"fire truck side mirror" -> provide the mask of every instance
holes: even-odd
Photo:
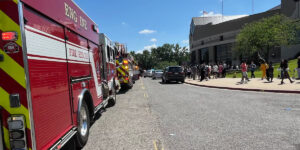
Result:
[[[3,62],[4,60],[4,55],[2,54],[0,54],[0,62]]]

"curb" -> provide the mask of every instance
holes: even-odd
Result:
[[[193,85],[196,86],[209,88],[222,89],[231,90],[246,91],[262,92],[278,93],[285,93],[296,94],[300,94],[300,91],[295,91],[279,90],[269,90],[257,89],[253,89],[237,88],[225,87],[215,86],[201,85],[193,83],[185,82],[185,84]]]

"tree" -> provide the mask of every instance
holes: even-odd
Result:
[[[189,52],[187,48],[185,47],[181,48],[179,44],[173,45],[175,44],[168,44],[168,43],[159,47],[151,49],[151,52],[147,50],[144,50],[142,54],[139,53],[135,54],[134,52],[130,52],[130,53],[135,59],[138,63],[140,67],[140,68],[147,69],[151,69],[153,68],[158,69],[162,69],[168,66],[181,65],[185,62],[188,62],[190,57],[189,56]]]
[[[286,46],[290,45],[296,41],[297,37],[297,32],[299,29],[299,24],[295,22],[295,20],[289,18],[283,15],[276,14],[276,15],[266,18],[259,20],[259,21],[247,24],[241,30],[236,39],[235,49],[238,55],[243,57],[248,56],[254,55],[263,56],[268,62],[269,51],[277,46]]]

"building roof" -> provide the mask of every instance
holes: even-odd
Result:
[[[268,11],[276,10],[281,9],[281,5],[279,5],[269,10]]]
[[[272,10],[261,13],[248,16],[244,16],[237,19],[234,19],[234,17],[228,19],[232,19],[230,20],[224,21],[222,22],[218,22],[219,18],[215,18],[213,19],[217,19],[212,22],[208,23],[205,20],[201,22],[201,21],[202,20],[197,17],[192,19],[196,21],[194,29],[192,34],[193,38],[194,41],[211,36],[221,34],[225,32],[235,31],[239,30],[247,23],[248,23],[262,19],[262,18],[272,16],[272,15],[280,13],[280,9],[275,9],[273,10]]]
[[[237,15],[233,16],[210,16],[204,17],[206,16],[202,17],[193,17],[192,20],[195,26],[200,25],[213,24],[213,25],[228,21],[232,20],[237,19],[248,16],[249,15]]]

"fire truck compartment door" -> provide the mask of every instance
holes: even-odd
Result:
[[[101,97],[102,96],[101,75],[101,63],[102,63],[100,50],[99,49],[95,44],[89,43],[90,47],[90,59],[92,71],[92,77],[94,81],[96,91],[97,99]]]

